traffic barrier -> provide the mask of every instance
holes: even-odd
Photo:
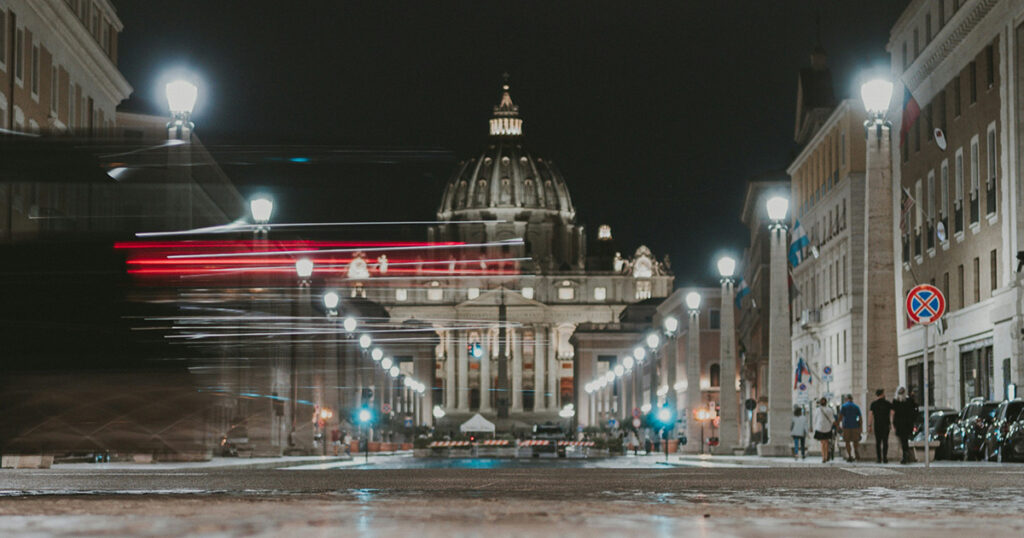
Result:
[[[550,441],[546,440],[524,440],[519,442],[518,446],[522,447],[535,446],[546,446],[550,444]]]
[[[511,443],[507,440],[484,440],[478,443],[481,446],[506,446]]]
[[[596,444],[592,441],[559,441],[557,446],[569,446],[588,447],[592,447]]]
[[[469,447],[471,443],[468,441],[434,441],[427,446],[430,448],[441,448],[464,447]]]

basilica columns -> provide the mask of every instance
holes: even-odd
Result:
[[[523,352],[523,335],[521,329],[510,331],[510,337],[512,341],[512,379],[511,412],[523,412],[522,391],[523,380],[522,376],[523,364],[522,358]]]
[[[445,378],[444,405],[447,410],[455,409],[456,404],[456,333],[452,330],[448,330],[444,332],[445,342]]]
[[[544,327],[538,325],[534,326],[535,339],[534,362],[534,400],[533,411],[538,412],[546,410],[545,386],[545,363],[547,359],[547,350],[545,343],[548,339],[548,335]]]
[[[560,374],[556,354],[556,349],[558,341],[558,337],[557,328],[552,327],[550,330],[550,344],[548,347],[548,366],[547,389],[547,409],[557,409],[559,390],[558,383]]]
[[[492,328],[484,332],[484,352],[480,358],[479,397],[479,412],[491,412],[491,382],[490,363],[493,356],[500,345],[497,341],[497,336]],[[466,388],[468,393],[468,385]]]
[[[469,412],[469,373],[468,354],[466,336],[464,335],[457,341],[457,353],[458,359],[457,370],[458,376],[455,385],[455,391],[457,395],[457,411],[462,412]]]

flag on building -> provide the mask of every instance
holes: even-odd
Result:
[[[795,268],[802,261],[803,249],[811,243],[806,233],[799,220],[796,220],[793,230],[791,242],[788,254],[790,265]]]
[[[793,275],[791,268],[788,272],[788,285],[790,301],[791,302],[797,297],[801,294],[801,293],[796,284]]]
[[[739,282],[735,296],[734,302],[737,309],[741,308],[742,300],[745,296],[749,294],[751,291],[745,280],[741,278]]]
[[[904,97],[900,137],[900,144],[904,144],[905,136],[921,114],[920,106],[914,98],[908,88],[904,85]]]
[[[901,204],[900,229],[905,234],[908,228],[908,223],[910,212],[915,205],[915,201],[910,192],[906,187],[902,187]]]
[[[804,360],[802,357],[800,357],[795,370],[794,385],[795,390],[803,380],[804,375],[806,375],[808,384],[812,383],[812,378],[811,373]]]

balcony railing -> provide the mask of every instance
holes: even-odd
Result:
[[[963,214],[962,199],[955,204],[954,215],[954,233],[962,233],[964,229],[964,218]]]
[[[986,210],[988,215],[992,215],[996,213],[996,194],[995,181],[991,180],[987,183],[986,194]]]
[[[970,224],[977,224],[979,221],[979,215],[980,213],[979,208],[980,202],[979,197],[977,191],[972,191],[970,198]]]
[[[920,257],[922,248],[921,234],[921,230],[917,229],[914,233],[914,253],[915,257]]]
[[[926,248],[931,250],[935,248],[935,227],[933,221],[929,220],[927,224],[926,231]]]

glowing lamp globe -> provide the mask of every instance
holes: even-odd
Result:
[[[647,335],[645,340],[648,347],[652,350],[657,349],[660,343],[660,338],[657,333],[652,332]]]
[[[776,196],[769,199],[766,203],[767,212],[770,220],[775,221],[780,221],[784,220],[788,211],[789,204],[789,200],[784,197]]]
[[[340,300],[339,295],[335,292],[331,291],[324,294],[323,299],[324,306],[329,310],[333,310],[337,308]]]
[[[371,358],[375,361],[380,361],[383,357],[383,351],[379,348],[374,348],[371,352]]]
[[[633,357],[627,355],[627,356],[622,359],[622,365],[628,370],[632,368],[634,364],[634,360]]]
[[[685,296],[685,301],[688,309],[693,310],[699,310],[701,303],[701,295],[697,292],[690,292]]]
[[[384,357],[380,362],[382,369],[386,370],[390,370],[392,366],[392,359],[388,357]]]
[[[307,258],[304,258],[297,260],[295,265],[296,271],[298,277],[303,279],[310,278],[313,272],[313,268],[314,266],[313,261]]]
[[[433,408],[432,412],[433,416],[437,419],[443,418],[446,414],[444,410],[439,406],[435,405]]]
[[[357,327],[357,321],[353,316],[349,316],[344,319],[343,323],[343,327],[346,332],[350,333],[354,331]]]
[[[392,366],[389,371],[389,373],[392,378],[396,378],[398,377],[400,373],[400,369],[396,366]]]
[[[646,353],[645,349],[641,346],[636,346],[633,351],[633,356],[638,363],[643,361],[646,357]]]
[[[625,368],[620,364],[621,365],[616,365],[613,370],[616,377],[621,377],[625,372]]]
[[[658,418],[660,422],[664,423],[668,423],[671,419],[671,411],[667,408],[661,408],[658,413]]]
[[[881,79],[874,79],[864,83],[861,87],[861,95],[866,111],[870,114],[877,117],[882,117],[888,111],[893,91],[893,83],[887,80]]]
[[[372,416],[370,411],[367,409],[361,409],[358,414],[358,419],[360,423],[365,423],[369,422]]]
[[[679,323],[677,318],[673,316],[667,316],[663,321],[663,325],[665,332],[669,335],[673,335],[678,329]]]
[[[273,202],[268,198],[261,197],[250,200],[250,211],[254,222],[262,224],[269,222],[273,209]]]
[[[728,256],[724,256],[718,260],[717,267],[720,274],[723,278],[730,278],[735,274],[736,260]]]
[[[364,350],[368,349],[372,343],[372,338],[367,334],[362,334],[359,339],[359,343],[360,347]]]
[[[169,108],[174,115],[183,114],[187,115],[192,113],[197,99],[197,87],[193,84],[187,81],[181,80],[176,80],[166,85],[165,90]]]

